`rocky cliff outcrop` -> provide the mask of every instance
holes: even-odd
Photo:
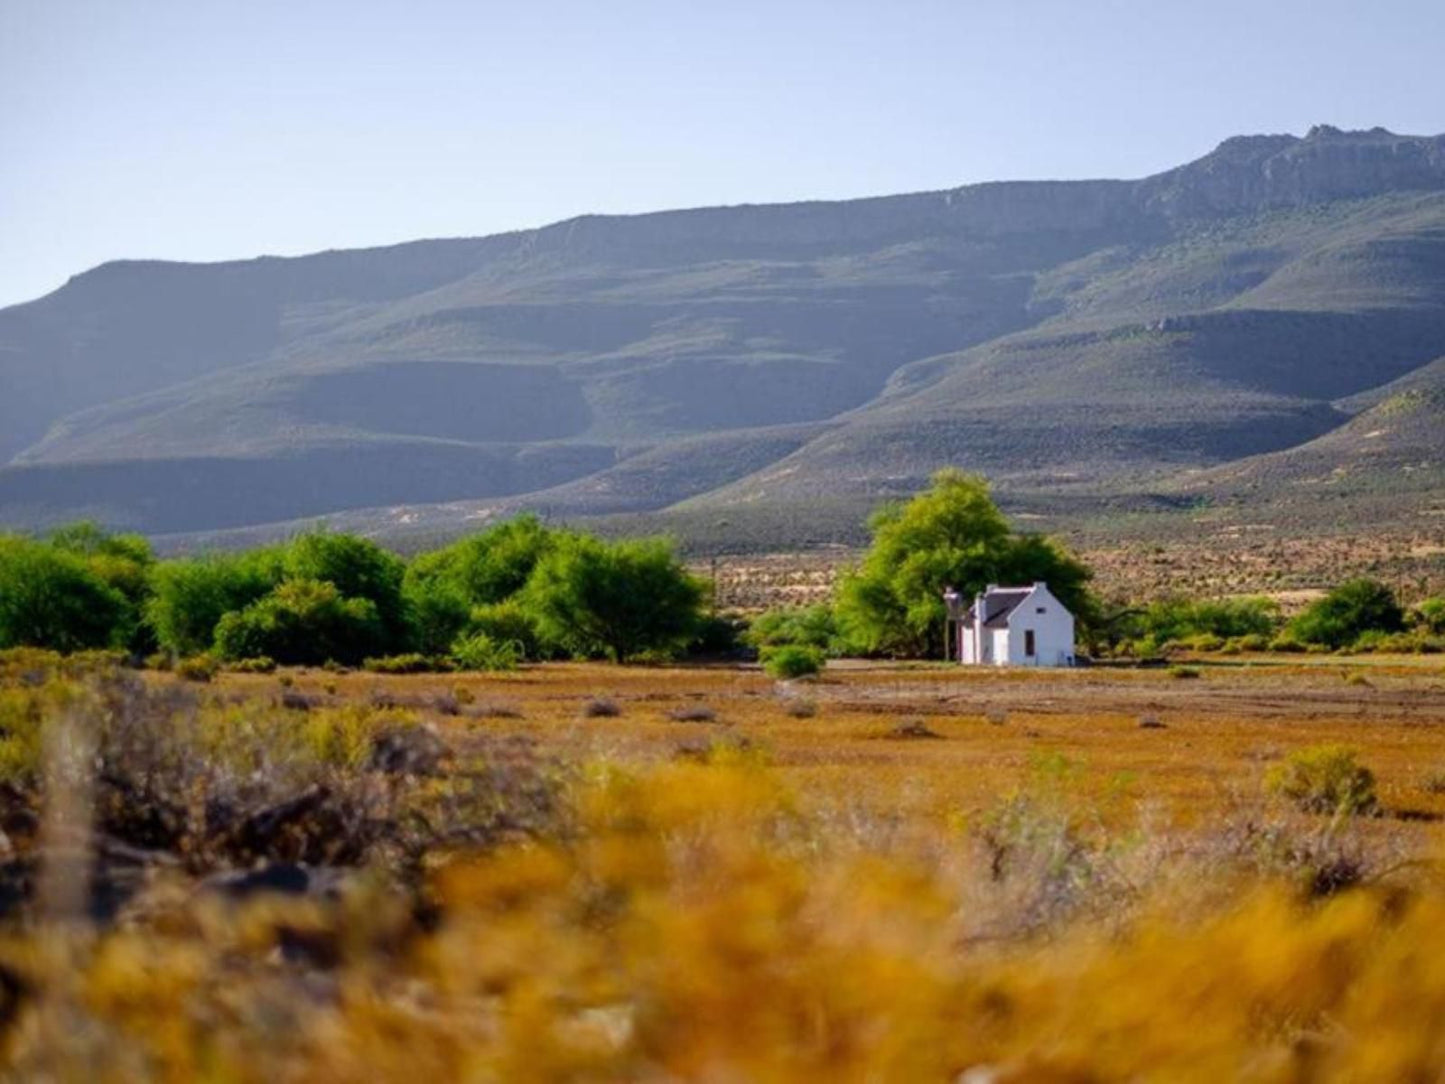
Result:
[[[1445,136],[1420,137],[1396,135],[1382,128],[1349,132],[1321,124],[1302,138],[1286,135],[1239,137],[1225,141],[1210,155],[1172,171],[1139,182],[1137,192],[1142,209],[1172,217],[1205,217],[1373,196],[1396,191],[1445,190]]]

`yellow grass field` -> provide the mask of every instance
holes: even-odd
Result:
[[[1436,1080],[1445,1072],[1445,889],[1436,873],[1445,827],[1445,669],[1437,659],[1310,659],[1202,664],[1193,679],[1162,670],[968,672],[948,666],[835,664],[818,680],[780,684],[745,666],[634,668],[556,663],[499,675],[225,674],[194,692],[197,712],[322,734],[339,719],[364,738],[369,718],[435,728],[451,768],[417,783],[410,816],[430,816],[452,773],[530,764],[563,795],[555,821],[478,841],[433,842],[420,858],[414,896],[377,868],[350,874],[333,894],[223,900],[177,872],[157,879],[114,923],[76,927],[40,920],[0,945],[8,983],[3,1055],[16,1079],[176,1080],[779,1081]],[[1297,749],[1346,744],[1375,775],[1379,808],[1361,817],[1304,812],[1266,787],[1269,770]],[[185,683],[148,672],[142,682],[163,698]]]
[[[972,671],[948,665],[834,663],[819,681],[776,682],[753,667],[621,668],[600,664],[549,664],[501,675],[340,676],[313,670],[296,678],[296,689],[363,703],[380,692],[419,702],[460,688],[519,717],[464,721],[430,718],[464,750],[468,736],[513,736],[565,760],[605,760],[631,766],[666,761],[702,743],[747,744],[807,806],[848,803],[895,817],[944,818],[991,802],[1038,777],[1041,760],[1066,761],[1071,788],[1084,798],[1108,798],[1115,806],[1145,806],[1180,824],[1223,809],[1233,796],[1257,794],[1266,766],[1294,748],[1331,742],[1354,746],[1378,776],[1385,805],[1408,816],[1445,815],[1445,795],[1424,791],[1421,781],[1433,771],[1445,772],[1445,659],[1419,658],[1277,662],[1279,657],[1204,666],[1198,680],[1180,680],[1164,670],[1098,668],[1069,671]],[[921,720],[942,739],[896,740],[889,733],[907,720]],[[598,696],[615,702],[621,713],[615,718],[584,718],[584,705]],[[227,684],[262,693],[275,683],[274,677],[230,675]],[[700,707],[716,714],[712,722],[677,722],[670,713]],[[817,709],[810,718],[791,718],[785,709],[801,699]],[[1161,728],[1140,728],[1144,717],[1157,718]]]

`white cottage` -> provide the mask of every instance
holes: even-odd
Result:
[[[975,597],[971,606],[961,614],[962,600],[955,591],[946,593],[951,622],[957,629],[956,648],[958,661],[968,665],[1062,667],[1075,665],[1075,623],[1073,615],[1049,590],[1043,581],[1025,587],[1001,587],[992,584]]]

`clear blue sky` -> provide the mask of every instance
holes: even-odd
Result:
[[[210,260],[495,232],[587,213],[919,191],[984,180],[1144,175],[1200,155],[1229,134],[1304,130],[1316,122],[1421,133],[1445,131],[1445,3],[1440,0],[1013,0],[660,3],[451,0],[0,0],[0,305],[41,295],[83,269],[118,256]]]

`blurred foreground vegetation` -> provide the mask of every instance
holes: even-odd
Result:
[[[0,866],[0,1056],[13,1079],[77,1081],[205,1080],[750,1081],[1229,1079],[1270,1081],[1436,1079],[1445,1067],[1445,965],[1429,950],[1445,917],[1445,891],[1418,840],[1379,815],[1370,775],[1348,750],[1307,750],[1272,771],[1269,786],[1174,826],[1080,786],[1080,764],[1059,752],[1032,754],[1015,787],[983,805],[922,814],[806,799],[773,764],[766,748],[715,730],[665,758],[549,757],[471,723],[501,709],[465,695],[422,705],[390,693],[363,702],[311,697],[277,675],[202,685],[124,670],[103,656],[0,655],[1,802],[7,854]],[[594,700],[580,726],[617,727],[618,704]],[[439,714],[457,723],[440,732],[423,719]]]

